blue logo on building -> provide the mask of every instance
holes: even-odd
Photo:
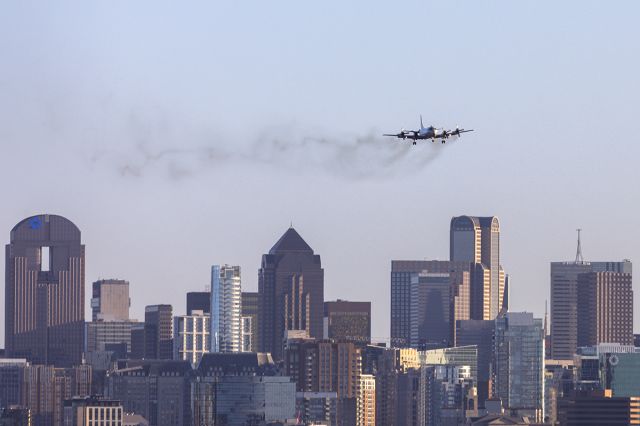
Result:
[[[29,220],[29,224],[30,228],[36,230],[41,228],[42,224],[42,222],[40,218],[38,217],[34,217]]]

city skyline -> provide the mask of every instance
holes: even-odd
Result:
[[[380,300],[369,300],[372,304],[372,341],[389,341],[390,337],[389,332],[389,326],[387,326],[386,331],[380,330],[380,327],[376,333],[373,324],[388,322],[389,318],[380,318],[380,315],[374,310],[374,306],[383,304]],[[136,300],[131,296],[131,306],[138,306],[139,308],[131,313],[131,318],[144,318],[145,307],[154,303]],[[128,281],[128,278],[119,276],[111,279],[88,277],[85,284],[85,294],[91,295],[91,288],[89,282],[100,281],[124,280]],[[545,309],[529,305],[525,305],[522,309],[509,309],[514,310],[531,312],[538,317],[542,317]],[[210,272],[209,274],[209,283],[205,283],[199,288],[179,288],[178,290],[184,293],[182,297],[189,292],[201,291],[210,285]],[[172,303],[175,315],[183,315],[187,314],[185,305],[178,303]],[[85,318],[92,318],[91,297],[87,295],[85,303]],[[593,261],[587,258],[585,262],[589,262],[597,264],[607,264],[605,263],[617,264],[621,261],[605,257],[608,262],[600,261]],[[334,297],[324,296],[326,301],[338,299],[348,299],[343,296],[344,293],[333,293]],[[546,285],[549,289],[545,296],[546,300],[550,300],[550,287],[551,283],[548,278]],[[387,291],[387,299],[382,301],[387,304],[382,309],[389,309],[391,302]],[[399,260],[389,259],[389,268],[387,272],[387,285],[388,283],[388,274],[391,270],[391,262]],[[636,318],[638,314],[637,310],[634,314],[634,331],[636,330],[637,324]],[[246,289],[243,285],[243,291],[257,291],[257,287]],[[23,221],[34,217],[44,216],[43,214],[25,218]],[[574,261],[567,260],[566,263],[570,265],[574,264]],[[135,285],[131,285],[131,290],[135,293]],[[356,300],[360,296],[354,296],[350,300]],[[559,262],[551,261],[551,266]],[[160,304],[165,303],[163,300],[158,299]],[[513,290],[517,293],[519,289],[517,287]],[[83,242],[86,237],[83,232]],[[413,263],[417,261],[406,259]],[[207,269],[210,271],[211,267],[210,264]],[[634,294],[634,304],[636,296],[638,295]],[[410,259],[418,258],[417,255]],[[452,217],[454,220],[457,216]],[[246,273],[244,278],[246,281]]]
[[[6,183],[5,196],[12,201],[0,210],[0,229],[10,229],[18,218],[45,212],[62,214],[83,229],[88,248],[87,280],[116,277],[131,281],[132,317],[142,318],[144,294],[154,294],[149,304],[181,299],[183,290],[201,290],[208,282],[207,268],[214,262],[231,262],[245,269],[245,289],[257,291],[256,261],[291,221],[322,255],[326,270],[326,298],[355,299],[365,286],[372,293],[373,335],[388,334],[387,273],[390,259],[448,259],[446,221],[459,214],[496,215],[501,219],[502,264],[511,276],[511,308],[542,314],[548,294],[549,261],[573,260],[576,228],[582,228],[585,259],[640,259],[640,229],[625,225],[640,209],[628,186],[638,179],[636,134],[619,131],[635,121],[640,65],[634,17],[640,6],[632,1],[611,8],[574,1],[531,5],[509,2],[488,5],[409,2],[377,6],[328,2],[325,6],[201,5],[188,9],[145,1],[123,7],[65,2],[34,8],[24,2],[8,5],[0,19],[3,95],[0,99],[0,175]],[[375,136],[390,128],[415,126],[421,113],[427,122],[467,126],[477,131],[443,146],[423,144],[407,150]],[[446,19],[432,21],[428,27],[392,25],[414,15],[456,17],[455,27]],[[212,193],[223,188],[233,215],[221,208]],[[318,141],[335,139],[347,147],[326,150]],[[594,200],[603,193],[618,203],[616,210]],[[617,131],[608,138],[593,130],[603,126]],[[452,58],[441,66],[433,66],[433,57]],[[189,253],[177,252],[174,247],[190,247]],[[177,255],[180,268],[169,267]],[[393,58],[415,58],[409,64]]]

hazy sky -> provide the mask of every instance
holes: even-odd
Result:
[[[5,2],[0,13],[0,152],[1,168],[0,233],[8,244],[10,229],[23,218],[38,213],[59,213],[79,225],[86,248],[87,289],[96,278],[122,278],[131,281],[132,317],[142,319],[145,304],[172,303],[177,314],[185,313],[185,293],[208,285],[211,263],[241,264],[244,290],[256,290],[259,261],[291,223],[323,259],[326,299],[372,300],[374,337],[389,336],[389,276],[391,259],[448,259],[448,223],[453,215],[498,215],[502,224],[501,253],[503,268],[512,275],[511,308],[543,314],[549,294],[549,261],[574,259],[575,229],[581,226],[586,260],[640,260],[639,142],[640,56],[639,2],[580,1],[548,2],[493,1],[427,2],[323,1],[197,2],[123,1],[97,2],[19,2]],[[437,126],[476,128],[475,132],[444,146],[428,143],[413,148],[379,134],[417,126],[420,114]]]

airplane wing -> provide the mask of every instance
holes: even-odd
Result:
[[[394,137],[405,139],[408,138],[413,138],[416,134],[417,136],[418,131],[410,130],[402,130],[401,132],[394,134],[383,134],[383,136]]]

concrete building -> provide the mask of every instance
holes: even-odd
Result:
[[[80,230],[69,220],[60,216],[44,214],[30,217],[21,221],[11,230],[10,243],[6,246],[5,321],[5,343],[6,355],[10,357],[27,358],[30,362],[67,367],[80,364],[84,347],[85,257]]]
[[[86,323],[86,352],[106,351],[109,345],[117,344],[121,343],[125,345],[126,349],[125,353],[131,352],[131,331],[132,327],[139,324],[137,321],[107,321],[100,320]]]
[[[461,216],[452,218],[450,228],[450,261],[472,263],[470,314],[470,319],[489,320],[495,319],[505,303],[504,297],[505,287],[505,275],[500,262],[500,226],[498,218],[494,216],[490,217]]]
[[[376,426],[376,383],[374,375],[365,374],[361,374],[358,383],[357,406],[357,426]]]
[[[242,348],[241,333],[242,335],[241,320],[242,313],[241,302],[241,274],[239,266],[221,265],[214,265],[212,269],[211,282],[211,306],[210,337],[211,341],[210,346],[212,352],[240,352]]]
[[[250,335],[250,352],[254,352],[258,351],[258,317],[259,305],[258,292],[249,292],[243,291],[241,295],[241,303],[243,323],[243,335],[246,336],[248,332]],[[244,326],[248,324],[246,318],[250,318],[250,330],[245,330]],[[242,345],[246,348],[245,344]]]
[[[425,304],[413,299],[412,295],[416,294],[425,297],[425,291],[415,293],[418,288],[414,282],[412,294],[412,282],[419,280],[418,275],[423,274],[448,274],[450,282],[449,295],[449,307],[447,311],[442,313],[442,317],[448,316],[451,336],[446,340],[453,342],[455,337],[454,320],[470,319],[470,295],[471,263],[467,262],[432,261],[408,261],[394,260],[391,264],[391,316],[390,321],[391,331],[391,347],[411,347],[411,339],[412,328],[416,326],[414,318],[420,317],[425,318],[429,315]],[[424,323],[422,327],[424,333]]]
[[[129,282],[124,280],[109,279],[94,281],[92,288],[91,309],[92,307],[92,321],[125,321],[129,320],[130,297],[129,296]]]
[[[578,275],[578,304],[577,315],[578,319],[577,336],[578,346],[592,346],[601,343],[619,343],[623,345],[633,345],[633,301],[632,278],[631,274],[612,272],[591,272]]]
[[[64,401],[64,426],[123,426],[123,408],[120,401],[109,400],[93,397],[74,397]]]
[[[544,367],[545,363],[544,352],[544,335],[542,319],[534,319],[533,314],[525,312],[509,312],[498,317],[495,322],[495,395],[501,399],[504,407],[514,415],[528,416],[541,422],[544,418]]]
[[[258,281],[259,291],[258,339],[259,351],[272,353],[275,360],[281,360],[283,356],[284,341],[289,330],[301,330],[312,338],[321,339],[323,334],[324,272],[321,266],[320,256],[314,253],[312,248],[304,241],[294,228],[289,228],[267,254],[263,255]]]
[[[324,338],[339,341],[350,341],[361,344],[369,344],[371,339],[371,302],[355,302],[339,300],[324,302]]]
[[[210,316],[203,313],[204,311],[192,310],[191,315],[177,316],[173,318],[174,323],[173,328],[173,359],[189,361],[195,368],[204,354],[210,352]]]
[[[205,314],[211,314],[211,291],[202,291],[200,292],[188,292],[186,296],[186,314],[190,315],[193,310],[201,311]]]
[[[578,276],[583,273],[596,272],[612,272],[632,274],[632,265],[631,261],[613,262],[585,262],[582,258],[579,250],[575,262],[551,262],[550,314],[551,358],[556,359],[572,359],[578,346],[578,309],[579,305],[578,298]]]
[[[144,358],[149,359],[158,359],[169,360],[173,358],[172,327],[172,305],[151,305],[145,307],[144,342]]]

